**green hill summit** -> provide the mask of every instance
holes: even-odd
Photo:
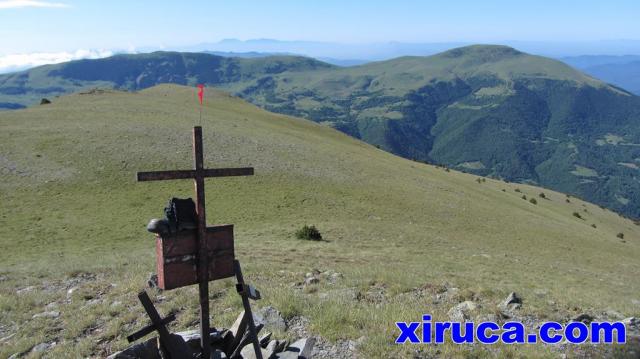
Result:
[[[269,111],[306,118],[333,127],[354,137],[406,158],[440,164],[481,175],[536,184],[579,196],[633,217],[640,217],[640,102],[640,98],[582,73],[559,61],[527,54],[506,46],[476,45],[454,49],[428,57],[405,57],[346,68],[337,67],[310,58],[287,56],[242,59],[195,53],[160,52],[136,55],[121,55],[98,60],[84,60],[40,67],[24,72],[0,76],[0,104],[12,108],[37,103],[41,98],[98,87],[138,90],[166,82],[187,85],[203,83],[224,89]]]

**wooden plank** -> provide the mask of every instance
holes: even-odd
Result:
[[[148,326],[143,328],[136,332],[128,336],[127,337],[128,342],[132,342],[137,340],[157,330],[154,324]],[[161,318],[160,324],[165,326],[176,319],[176,318],[175,314],[170,314],[170,315],[162,319]]]
[[[242,176],[249,176],[254,175],[254,168],[250,167],[246,167],[244,168],[228,168],[208,169],[204,169],[204,177],[221,177]]]
[[[196,284],[197,249],[196,230],[181,231],[174,235],[169,235],[165,238],[156,236],[156,266],[160,288],[165,290],[172,289],[187,285]],[[209,268],[210,276],[209,280],[233,277],[232,263],[234,256],[233,225],[211,226],[207,228],[206,245],[208,257],[215,258],[215,263],[210,263]]]
[[[167,171],[139,172],[137,174],[137,181],[141,182],[144,181],[175,180],[176,179],[193,179],[196,175],[196,170],[169,170]]]
[[[215,177],[249,176],[254,175],[254,168],[250,167],[244,168],[229,168],[207,169],[202,169],[200,173],[195,170],[172,170],[162,171],[138,172],[136,178],[138,182],[149,181],[171,180],[184,179],[192,179],[199,175],[206,178]]]
[[[196,262],[194,257],[193,261],[166,263],[157,268],[158,280],[158,287],[164,290],[174,289],[198,283],[197,278]],[[234,276],[233,267],[233,263],[234,257],[232,253],[210,253],[209,274],[209,281],[232,277]]]
[[[173,235],[169,235],[165,238],[159,238],[163,240],[162,255],[165,257],[170,257],[191,254],[197,254],[197,249],[196,230],[185,230]],[[209,251],[218,250],[233,249],[233,225],[218,225],[214,226],[210,226],[206,228],[206,246]]]
[[[261,348],[259,344],[259,340],[257,335],[258,331],[254,322],[251,308],[248,296],[243,290],[243,293],[240,293],[242,300],[246,318],[247,316],[248,331],[249,339],[252,341],[256,358],[257,359],[263,359],[262,354]],[[243,277],[240,264],[238,260],[234,260],[234,270],[237,281],[237,285],[244,287],[245,283]]]
[[[153,326],[158,332],[160,339],[160,344],[164,351],[168,353],[170,357],[174,359],[179,358],[183,358],[185,353],[184,353],[174,346],[169,333],[164,324],[162,324],[162,319],[145,291],[141,291],[138,295],[140,301],[148,315],[151,321]]]

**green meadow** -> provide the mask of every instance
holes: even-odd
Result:
[[[309,319],[308,331],[331,342],[358,340],[357,353],[361,358],[377,358],[439,355],[446,357],[556,357],[561,353],[576,355],[573,347],[561,349],[544,346],[397,346],[395,321],[418,321],[423,313],[431,313],[435,320],[446,320],[448,309],[467,299],[479,303],[475,318],[497,313],[496,305],[514,290],[523,298],[522,317],[565,322],[579,313],[600,314],[615,311],[623,317],[640,316],[640,226],[599,206],[543,188],[480,177],[397,157],[318,123],[268,112],[218,90],[207,90],[202,119],[206,167],[256,167],[253,177],[208,179],[206,185],[208,222],[235,224],[236,255],[243,265],[246,280],[261,289],[264,299],[254,306],[273,305],[288,319],[302,316]],[[135,296],[155,269],[154,238],[144,228],[150,218],[159,217],[169,197],[193,197],[193,184],[190,180],[136,183],[135,172],[192,167],[191,128],[200,123],[194,88],[162,84],[139,92],[99,91],[53,98],[53,104],[0,113],[0,357],[21,353],[26,357],[41,357],[30,349],[41,343],[56,343],[47,357],[103,357],[127,346],[126,336],[146,324],[147,319]],[[171,325],[172,330],[196,329],[198,320],[196,287],[163,292],[148,290],[162,314],[175,312],[179,320]],[[242,306],[230,279],[211,284],[212,326],[229,328]],[[313,270],[342,272],[343,278],[302,287],[298,284]],[[316,242],[296,239],[294,233],[304,225],[316,225],[325,240]],[[58,316],[37,316],[50,311],[60,312]],[[289,331],[278,336],[293,337]]]

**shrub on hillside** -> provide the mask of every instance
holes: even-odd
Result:
[[[532,198],[528,201],[531,203],[535,205],[537,204],[537,200],[534,198]]]
[[[546,199],[546,196],[544,192],[541,192],[539,195],[540,198]]]
[[[296,236],[298,239],[307,240],[320,241],[322,240],[322,236],[321,234],[315,226],[311,226],[305,225],[300,229],[296,232]]]
[[[573,216],[577,218],[582,219],[582,218],[581,214],[577,212],[573,212]]]
[[[621,239],[624,239],[624,233],[621,232],[617,234],[617,237]]]

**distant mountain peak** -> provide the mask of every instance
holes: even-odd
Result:
[[[440,54],[441,57],[456,58],[470,56],[487,61],[496,61],[508,58],[524,55],[525,54],[511,47],[502,45],[470,45],[449,50]]]

